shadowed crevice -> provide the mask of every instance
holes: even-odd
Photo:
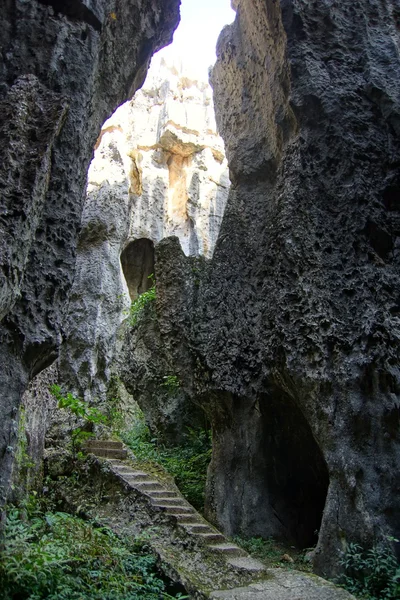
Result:
[[[123,251],[121,255],[121,263],[123,271],[129,291],[130,296],[132,301],[136,299],[140,294],[149,290],[152,285],[152,281],[149,277],[154,273],[154,244],[150,239],[142,238],[129,243]]]
[[[94,13],[94,12],[85,5],[82,0],[38,0],[39,3],[49,6],[52,6],[55,12],[62,14],[69,18],[84,22],[93,27],[96,31],[100,31],[102,27],[102,23]]]

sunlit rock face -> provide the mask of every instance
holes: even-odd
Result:
[[[152,66],[145,84],[132,100],[122,105],[104,125],[96,145],[94,158],[89,169],[87,196],[81,226],[75,279],[69,306],[67,322],[67,338],[61,351],[60,368],[66,387],[92,400],[104,397],[109,379],[117,328],[129,309],[130,301],[151,286],[148,276],[154,272],[154,244],[171,235],[177,236],[186,255],[211,257],[218,234],[229,189],[229,181],[223,143],[216,130],[210,85],[191,79],[177,66],[168,66],[159,58]]]
[[[219,230],[229,189],[229,181],[223,143],[216,129],[211,88],[207,83],[194,80],[177,65],[167,66],[163,58],[155,57],[145,84],[132,100],[120,107],[104,125],[89,172],[88,201],[105,185],[113,185],[126,179],[126,189],[121,191],[130,201],[127,216],[129,222],[128,239],[147,238],[155,242],[172,235],[178,236],[185,254],[211,257]]]

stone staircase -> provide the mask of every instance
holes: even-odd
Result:
[[[124,448],[122,443],[118,441],[104,440],[90,440],[85,443],[84,449],[88,452],[92,453],[99,457],[113,459],[118,459],[125,460],[127,457],[127,450]]]
[[[156,532],[149,539],[149,544],[158,555],[164,571],[175,581],[179,581],[189,592],[189,597],[198,600],[213,598],[236,600],[356,600],[349,593],[314,575],[280,569],[268,569],[264,564],[250,556],[211,525],[185,500],[171,478],[160,476],[140,465],[136,467],[135,460],[129,459],[127,451],[120,442],[97,440],[86,444],[86,451],[107,462],[107,472],[120,483],[128,500],[128,508],[125,501],[123,511],[118,507],[103,512],[109,525],[119,530],[142,520],[142,532],[153,523],[163,525],[155,528],[164,532]],[[105,468],[100,461],[100,468],[103,473]],[[98,505],[97,510],[101,516],[101,509]],[[138,529],[131,529],[135,534]],[[130,493],[134,495],[130,501]]]
[[[243,550],[236,545],[230,542],[218,531],[207,522],[183,497],[179,492],[166,486],[153,475],[146,473],[116,459],[112,459],[112,466],[121,477],[132,487],[149,497],[154,508],[164,511],[168,515],[174,518],[176,524],[184,528],[188,534],[195,537],[200,542],[211,552],[221,553],[226,558],[227,562],[237,567],[250,568],[253,572],[257,571],[262,572],[266,570],[263,564],[253,559]]]
[[[130,486],[149,498],[153,507],[164,512],[169,516],[191,536],[204,545],[211,552],[219,553],[225,557],[228,563],[235,567],[249,569],[253,572],[263,572],[267,569],[262,563],[252,558],[242,549],[228,540],[217,530],[213,527],[189,504],[175,487],[167,486],[154,476],[141,470],[136,469],[130,464],[124,462],[127,458],[127,451],[121,442],[105,440],[91,440],[85,446],[85,450],[100,458],[108,459],[114,471]]]

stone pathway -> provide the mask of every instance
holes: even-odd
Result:
[[[183,497],[172,481],[165,480],[142,468],[135,468],[135,460],[128,460],[126,450],[121,443],[112,441],[93,441],[87,444],[86,450],[107,462],[110,473],[124,485],[125,493],[135,493],[135,502],[144,500],[150,523],[153,515],[155,523],[159,514],[163,514],[164,534],[156,533],[149,538],[149,544],[160,558],[164,571],[175,580],[183,584],[193,599],[256,600],[355,600],[349,593],[318,577],[295,571],[274,568],[270,569],[230,541],[204,519]],[[113,525],[119,527],[114,517],[110,519]],[[165,530],[169,531],[169,535],[165,536]]]

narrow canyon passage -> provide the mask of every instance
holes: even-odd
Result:
[[[206,489],[206,515],[227,535],[275,537],[301,548],[316,546],[312,555],[315,572],[334,578],[342,568],[343,551],[355,543],[366,550],[383,545],[399,553],[400,528],[400,371],[399,367],[400,229],[400,13],[397,0],[324,1],[286,0],[234,0],[235,20],[222,30],[217,47],[217,61],[205,78],[189,73],[181,57],[196,47],[201,59],[202,40],[187,37],[180,57],[155,55],[145,82],[151,57],[171,40],[179,18],[179,0],[77,0],[62,9],[60,1],[12,0],[0,17],[0,95],[1,171],[0,310],[0,506],[15,494],[21,431],[18,425],[20,406],[40,432],[25,437],[39,441],[31,458],[40,466],[52,443],[68,446],[73,430],[62,425],[45,447],[45,433],[53,424],[29,417],[29,402],[48,407],[51,382],[108,414],[142,408],[152,438],[165,445],[184,444],[187,428],[202,428],[205,412],[213,430],[213,448]],[[135,321],[128,319],[134,301],[151,287],[154,272],[156,286],[147,306]],[[210,32],[217,20],[217,2],[206,1]],[[35,377],[35,391],[23,392]]]

